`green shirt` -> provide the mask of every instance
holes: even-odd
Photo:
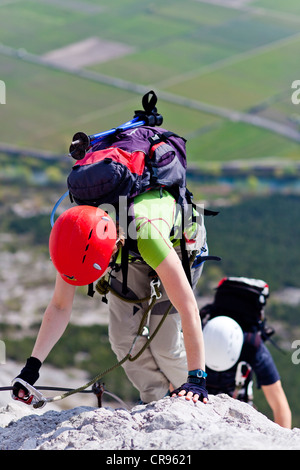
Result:
[[[150,190],[134,198],[134,203],[131,207],[130,217],[134,220],[129,224],[128,231],[128,235],[137,240],[138,251],[145,262],[155,270],[160,263],[164,260],[172,248],[179,245],[181,236],[183,236],[181,226],[181,220],[182,216],[180,207],[176,202],[175,198],[166,190]],[[187,239],[194,239],[197,229],[197,224],[195,223],[183,232]]]
[[[138,250],[144,261],[154,269],[164,260],[174,245],[179,244],[179,239],[176,239],[176,234],[170,235],[173,227],[180,223],[181,215],[177,210],[176,200],[166,191],[152,190],[135,197],[133,206],[134,216],[134,221],[136,233]]]
[[[153,189],[135,197],[133,203],[129,208],[129,223],[127,229],[127,237],[136,240],[137,250],[144,261],[155,270],[160,263],[164,260],[172,248],[180,245],[180,240],[183,236],[188,241],[194,242],[198,232],[198,223],[189,224],[190,216],[182,235],[181,217],[182,219],[182,209],[173,196],[166,190]],[[121,248],[117,257],[116,263],[121,265]],[[198,212],[194,210],[194,215],[199,216]]]

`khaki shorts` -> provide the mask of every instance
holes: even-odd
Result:
[[[187,381],[187,363],[181,327],[180,316],[173,307],[156,335],[144,352],[134,361],[124,361],[123,367],[128,378],[135,388],[139,391],[141,400],[146,403],[163,398],[168,392],[171,386],[177,388]],[[137,300],[133,303],[129,303],[110,293],[108,298],[109,312],[109,337],[112,349],[120,362],[127,355],[135,339],[144,313],[148,306],[148,302],[139,302],[139,300],[149,296],[151,291],[149,273],[153,272],[150,266],[140,260],[128,264],[128,277],[127,286],[129,291],[126,297]],[[148,324],[149,334],[152,335],[170,304],[162,284],[160,284],[161,298],[157,300],[150,314]],[[199,229],[192,249],[199,251],[206,243],[206,233],[204,223]],[[111,284],[113,289],[122,295],[122,271],[117,269],[112,273]],[[192,282],[194,289],[202,273],[203,263],[199,267],[191,270]],[[147,341],[146,337],[139,336],[132,352],[132,356],[136,355]],[[176,248],[177,253],[181,258],[181,248]]]

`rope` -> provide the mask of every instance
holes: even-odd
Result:
[[[139,299],[129,299],[125,297],[120,294],[115,290],[112,288],[108,281],[103,278],[98,281],[98,282],[95,287],[97,291],[99,294],[104,296],[108,294],[110,292],[121,300],[122,300],[128,303],[142,303],[150,300],[151,296],[150,295],[146,297]]]
[[[73,391],[74,389],[67,388],[63,387],[40,386],[36,386],[36,390],[49,391],[63,391],[67,392],[69,391]],[[121,398],[105,389],[106,388],[102,387],[102,393],[110,396],[113,398],[121,404],[126,408],[129,409],[129,408],[126,404]],[[10,391],[14,390],[12,386],[3,386],[5,387],[0,387],[0,391]],[[97,395],[93,389],[89,390],[83,390],[77,393],[92,393],[96,395]]]
[[[63,394],[50,398],[46,398],[46,401],[41,400],[41,401],[33,405],[34,408],[38,408],[44,405],[45,401],[48,402],[52,402],[64,399],[71,395],[83,392],[84,390],[98,381],[105,375],[111,372],[115,369],[119,367],[128,360],[132,362],[138,359],[151,342],[156,335],[170,311],[172,307],[172,304],[169,305],[161,320],[154,331],[151,336],[148,337],[144,345],[136,355],[132,357],[132,353],[135,346],[137,340],[141,336],[149,313],[152,309],[160,293],[157,286],[154,286],[155,291],[155,295],[149,296],[143,299],[138,300],[134,300],[135,303],[151,299],[151,301],[149,304],[142,317],[135,339],[134,339],[129,351],[124,358],[109,368],[99,374],[84,385],[75,389],[70,390]],[[107,286],[103,283],[113,294],[118,294],[123,300],[132,302],[132,300],[125,298],[121,296],[114,290],[109,285]]]

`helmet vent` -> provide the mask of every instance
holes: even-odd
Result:
[[[89,248],[89,244],[87,244],[85,248],[85,252],[87,252],[88,248]],[[84,263],[86,256],[86,254],[83,256],[82,263],[83,264]],[[92,232],[91,230],[90,234],[91,236],[91,232]]]

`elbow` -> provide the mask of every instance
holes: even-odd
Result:
[[[68,314],[71,312],[72,308],[72,302],[66,302],[64,301],[58,302],[54,300],[50,303],[49,308],[49,309],[57,314],[62,315]]]

